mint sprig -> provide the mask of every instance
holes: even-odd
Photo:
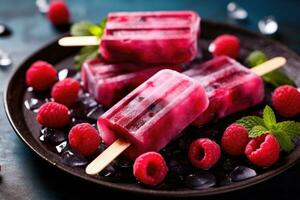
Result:
[[[282,85],[291,85],[295,86],[295,85],[294,81],[289,78],[289,77],[282,72],[278,70],[274,70],[274,71],[268,73],[262,76],[263,80],[268,83],[274,86],[274,87],[278,87]],[[261,51],[256,50],[256,51],[251,52],[247,57],[245,61],[248,66],[252,68],[268,60],[267,56]]]
[[[80,21],[75,23],[71,26],[70,33],[73,36],[89,36],[93,34],[89,31],[90,27],[94,25],[94,24],[88,21],[82,20],[84,21]]]
[[[238,120],[237,119],[237,123],[241,124],[249,131],[255,126],[265,126],[264,122],[262,118],[257,116],[247,116],[242,118]]]
[[[242,125],[246,128],[248,129],[249,133],[248,133],[250,138],[255,138],[267,133],[274,135],[277,139],[282,149],[283,150],[287,152],[291,151],[294,147],[293,138],[299,136],[300,136],[300,124],[299,122],[291,121],[276,122],[276,117],[274,112],[271,107],[267,105],[264,109],[263,112],[263,116],[262,118],[257,116],[247,116],[237,120],[237,124],[238,123]]]
[[[71,26],[70,33],[73,36],[97,36],[95,37],[101,38],[104,32],[105,27],[106,23],[106,19],[105,19],[99,24],[94,24],[88,21],[80,21],[76,23],[75,23]],[[98,52],[98,46],[88,46],[86,47],[82,47],[78,54],[77,54],[74,59],[75,65],[76,70],[80,70],[83,63],[88,59],[96,58],[100,56]]]

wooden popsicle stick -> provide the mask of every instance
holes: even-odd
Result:
[[[118,139],[112,144],[103,152],[86,167],[86,173],[90,175],[95,175],[102,171],[103,169],[117,157],[131,145],[130,143],[125,141],[122,139]],[[258,75],[259,76],[261,76],[281,67],[282,66],[286,63],[286,59],[283,57],[275,57],[251,69],[251,71]]]
[[[59,38],[58,44],[61,46],[98,46],[100,43],[100,39],[94,36],[73,36],[69,37],[64,37],[60,39]]]
[[[275,57],[271,59],[251,69],[251,71],[255,73],[256,75],[261,76],[262,76],[283,66],[287,62],[286,58],[282,57]]]
[[[130,143],[129,143],[122,139],[118,139],[112,144],[103,152],[96,158],[86,167],[85,172],[90,175],[95,175],[102,171],[105,167],[109,164],[125,150],[130,146]]]

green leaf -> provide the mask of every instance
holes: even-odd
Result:
[[[276,117],[274,112],[270,106],[266,105],[266,107],[264,109],[263,113],[263,117],[264,123],[267,128],[272,129],[272,128],[276,123]]]
[[[102,36],[103,32],[104,29],[101,27],[97,25],[93,25],[89,27],[89,31],[91,34],[100,38]]]
[[[254,138],[258,137],[262,135],[268,131],[268,129],[263,126],[259,125],[255,126],[249,131],[249,136],[250,138]]]
[[[292,80],[286,75],[280,71],[276,70],[273,71],[268,73],[263,76],[262,77],[264,81],[274,86],[274,87],[278,87],[282,85],[291,85],[295,86],[295,84],[293,80]],[[257,50],[252,52],[251,52],[246,59],[245,63],[251,67],[254,67],[267,61],[268,59],[266,55],[261,51]]]
[[[100,26],[102,29],[106,29],[105,28],[107,22],[107,18],[105,18],[101,21]]]
[[[88,21],[80,21],[76,23],[75,23],[71,26],[70,33],[73,36],[87,36],[91,35],[91,33],[89,29],[89,28],[94,25],[90,22]]]
[[[244,117],[236,121],[238,123],[244,126],[249,131],[255,126],[265,126],[264,122],[262,118],[257,116],[247,116],[245,117]]]
[[[285,133],[281,131],[276,131],[271,133],[275,136],[279,143],[282,149],[283,150],[287,152],[289,152],[294,149],[294,145],[293,141],[292,141],[290,136]]]
[[[277,123],[275,127],[277,131],[278,130],[282,132],[284,132],[291,137],[295,137],[300,135],[300,124],[299,122],[291,121],[286,121],[278,123]]]
[[[266,74],[262,77],[264,81],[274,86],[274,87],[278,87],[282,85],[291,85],[295,86],[295,82],[288,77],[288,76],[281,72],[277,70],[271,72],[267,74]]]
[[[250,67],[254,67],[267,61],[268,59],[264,53],[261,51],[257,50],[252,52],[251,52],[246,59],[246,64],[250,66]]]
[[[75,68],[78,70],[80,70],[83,63],[85,61],[88,59],[90,59],[97,58],[99,55],[98,50],[98,46],[88,46],[81,48],[81,49],[77,55],[76,55],[74,59],[75,63]]]

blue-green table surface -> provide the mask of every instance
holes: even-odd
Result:
[[[14,133],[4,113],[3,105],[0,105],[0,163],[2,167],[0,183],[0,199],[75,199],[96,199],[116,198],[120,195],[126,199],[141,199],[134,196],[97,187],[70,176],[56,169],[43,161],[27,148]],[[294,0],[265,0],[255,0],[249,1],[243,0],[235,1],[248,10],[249,16],[248,20],[243,23],[235,22],[227,18],[226,6],[229,1],[215,0],[94,0],[68,0],[72,14],[72,21],[87,19],[98,23],[108,12],[113,11],[154,10],[168,10],[191,9],[197,11],[204,19],[208,19],[235,24],[258,32],[257,23],[260,18],[269,15],[273,15],[279,23],[279,32],[275,39],[287,45],[300,54],[300,1]],[[9,25],[14,32],[10,37],[0,38],[0,47],[11,53],[14,64],[10,69],[0,69],[0,91],[2,96],[4,87],[10,74],[24,59],[50,41],[62,33],[53,28],[47,21],[45,17],[38,12],[34,0],[0,0],[0,22]],[[270,180],[252,187],[223,195],[208,197],[210,199],[252,199],[262,197],[273,199],[288,199],[294,196],[300,195],[300,165],[298,164],[282,174]]]

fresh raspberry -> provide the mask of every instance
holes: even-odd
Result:
[[[50,102],[43,104],[39,109],[36,119],[40,124],[46,127],[53,128],[61,128],[67,125],[69,121],[69,115],[68,113],[69,111],[67,107],[61,104],[54,102]]]
[[[244,154],[245,148],[249,141],[248,133],[247,129],[243,126],[239,124],[234,123],[227,127],[222,137],[222,141],[221,141],[223,149],[225,150],[225,152],[231,155],[240,155]]]
[[[168,171],[168,168],[164,159],[159,153],[153,152],[148,152],[139,156],[135,161],[133,167],[133,173],[136,178],[140,181],[145,184],[154,186],[162,182],[166,176]]]
[[[188,155],[189,159],[193,166],[206,170],[210,168],[216,164],[219,159],[221,155],[221,151],[219,145],[213,141],[207,138],[202,138],[194,141],[190,146]]]
[[[67,106],[71,106],[76,102],[78,98],[78,94],[80,89],[80,83],[76,80],[71,78],[67,78],[63,80],[58,82],[53,86],[52,90],[51,95],[56,102],[61,103]]]
[[[216,38],[215,39],[212,43],[210,47],[210,50],[214,57],[222,55],[226,55],[230,57],[235,59],[239,56],[240,50],[240,40],[235,36],[234,35],[224,34],[225,35],[221,35]]]
[[[251,140],[250,141],[247,145],[245,151],[245,153],[248,159],[254,164],[261,167],[268,167],[275,163],[279,158],[280,149],[280,145],[277,140],[273,135],[267,134],[265,134],[261,136]]]
[[[52,0],[50,3],[48,12],[47,16],[49,20],[53,25],[58,26],[68,24],[70,19],[70,14],[69,10],[67,6],[63,0]]]
[[[82,155],[85,156],[89,156],[93,154],[97,150],[99,145],[100,145],[101,139],[101,138],[96,129],[91,125],[87,123],[76,124],[70,131],[69,134],[69,143],[72,148],[77,151]]]
[[[287,85],[286,85],[278,87],[274,90],[272,97],[272,102],[274,107],[279,114],[285,117],[293,117],[299,114],[300,112],[300,93],[295,87]]]
[[[27,71],[26,74],[26,81],[27,85],[32,87],[35,91],[42,91],[47,89],[50,88],[57,79],[57,72],[55,68],[50,64],[44,61],[37,61],[33,63]]]

